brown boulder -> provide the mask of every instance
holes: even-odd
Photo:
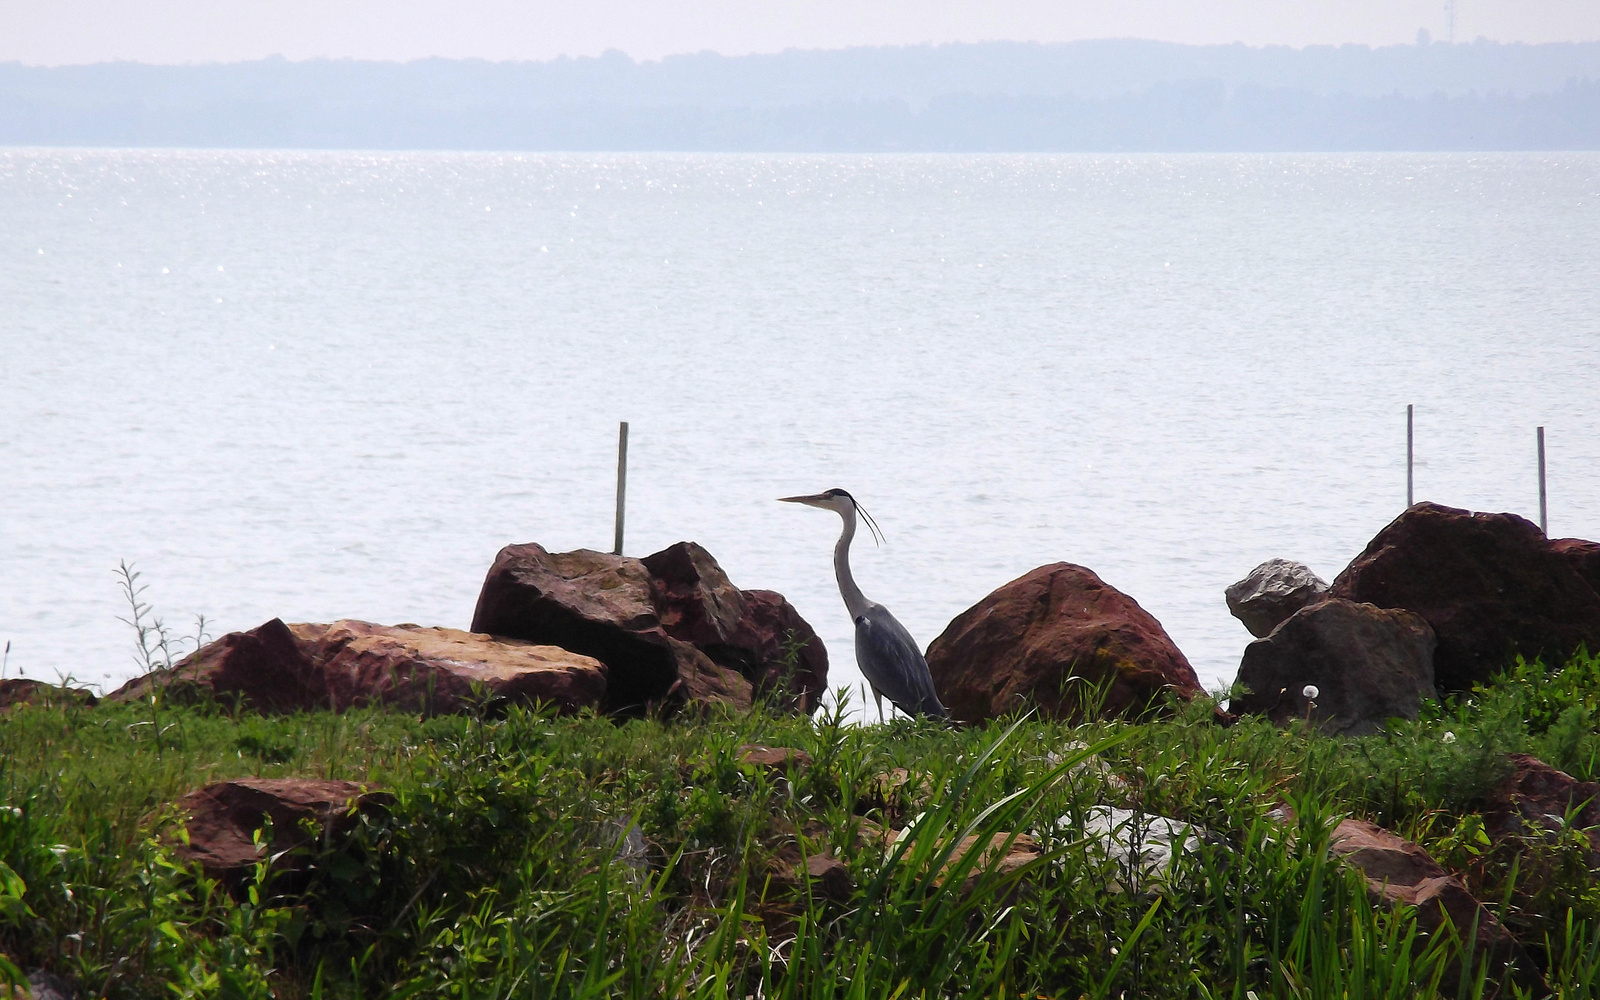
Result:
[[[1229,708],[1232,713],[1265,715],[1280,726],[1292,719],[1310,717],[1328,734],[1363,735],[1380,730],[1385,719],[1392,717],[1416,719],[1423,701],[1434,695],[1432,655],[1435,642],[1431,628],[1416,614],[1334,599],[1300,609],[1268,635],[1247,645],[1236,680],[1247,691],[1231,700]],[[1314,700],[1303,693],[1308,684],[1318,689]]]
[[[186,795],[179,803],[185,835],[174,845],[174,854],[185,860],[199,863],[206,874],[235,888],[248,879],[260,861],[270,858],[278,868],[293,868],[298,862],[288,852],[319,842],[329,842],[345,836],[355,823],[357,814],[382,812],[391,800],[389,795],[363,783],[306,779],[245,779],[217,783]],[[255,842],[256,834],[271,822],[271,836],[259,847]]]
[[[608,687],[604,708],[608,713],[641,714],[650,706],[665,702],[679,679],[678,658],[661,626],[652,599],[649,573],[640,560],[588,550],[553,554],[534,543],[504,547],[499,553],[482,587],[471,626],[473,631],[558,646],[596,658],[608,667]]]
[[[1600,542],[1574,538],[1555,539],[1550,543],[1552,550],[1564,558],[1596,591],[1600,593]]]
[[[768,698],[779,708],[810,714],[819,706],[827,685],[828,659],[825,646],[811,626],[780,593],[764,590],[744,590],[745,612],[732,642],[724,650],[724,656],[753,682],[755,694]]]
[[[1257,566],[1243,579],[1227,587],[1224,595],[1230,613],[1240,620],[1254,636],[1262,638],[1300,609],[1325,598],[1329,585],[1303,564],[1280,559],[1272,559]]]
[[[667,635],[708,651],[731,642],[746,611],[744,594],[731,583],[719,564],[704,548],[693,542],[681,542],[639,560],[647,572],[650,596],[657,619]]]
[[[93,707],[99,702],[92,692],[86,689],[73,688],[25,678],[0,679],[0,711],[4,711],[16,705],[23,704],[44,707],[54,707],[67,705]]]
[[[1600,868],[1600,783],[1582,782],[1530,755],[1513,753],[1509,758],[1514,771],[1493,790],[1483,813],[1486,832],[1494,843],[1514,843],[1532,833],[1538,836],[1558,833],[1570,827],[1580,830],[1588,843],[1589,867]]]
[[[527,704],[546,703],[567,714],[600,704],[606,688],[606,669],[599,661],[558,647],[504,639],[452,629],[411,625],[383,626],[345,619],[328,625],[306,624],[289,626],[303,650],[322,673],[330,704],[338,710],[363,703],[384,703],[422,712],[458,712],[472,707],[481,699]]]
[[[640,560],[649,573],[651,597],[663,630],[673,639],[692,644],[721,667],[736,671],[750,682],[755,694],[770,695],[783,708],[810,713],[819,703],[827,682],[827,650],[812,628],[778,592],[758,590],[742,591],[734,586],[711,554],[694,542],[680,542]]]
[[[970,893],[982,878],[1011,876],[1043,856],[1043,847],[1030,835],[998,832],[986,838],[975,835],[966,836],[957,841],[934,877],[935,884],[943,885],[958,871],[962,874],[959,890],[962,894]],[[914,829],[895,832],[891,841],[891,849],[904,840],[916,838]],[[935,858],[943,850],[948,841],[940,841],[935,847]],[[904,857],[909,859],[914,848],[907,846]]]
[[[813,758],[803,750],[787,747],[769,747],[758,744],[743,744],[738,749],[739,759],[741,763],[759,767],[774,776],[790,776],[809,767]]]
[[[1346,819],[1333,831],[1329,844],[1330,853],[1365,875],[1370,899],[1382,905],[1405,904],[1416,908],[1418,928],[1431,934],[1448,922],[1464,939],[1476,929],[1476,940],[1471,942],[1474,955],[1487,952],[1493,971],[1498,972],[1514,960],[1523,970],[1529,967],[1514,937],[1485,906],[1474,898],[1461,880],[1444,869],[1423,848],[1365,820]],[[1452,969],[1451,979],[1458,977],[1462,969]]]
[[[200,649],[170,670],[138,677],[107,697],[114,701],[140,700],[159,688],[172,697],[188,699],[209,697],[225,704],[237,703],[258,711],[286,713],[319,709],[342,711],[356,705],[382,703],[422,712],[456,712],[472,707],[482,698],[530,704],[541,701],[567,713],[599,704],[606,687],[606,670],[599,661],[558,648],[440,628],[423,628],[415,625],[385,626],[350,620],[326,624],[287,624],[275,619],[247,632],[231,633]]]
[[[1584,643],[1600,649],[1600,597],[1569,560],[1556,551],[1535,524],[1515,515],[1475,513],[1430,503],[1420,503],[1408,509],[1376,535],[1364,551],[1333,581],[1332,596],[1388,608],[1400,608],[1419,613],[1434,630],[1438,643],[1434,659],[1436,685],[1444,692],[1466,690],[1508,667],[1516,654],[1564,658]]]
[[[792,675],[798,686],[784,703],[811,711],[826,684],[826,653],[819,638],[779,594],[736,589],[708,551],[694,543],[681,542],[641,560],[587,550],[554,554],[533,543],[502,548],[484,583],[473,620],[473,629],[561,646],[598,658],[611,669],[606,710],[635,715],[654,704],[688,701],[748,706],[753,692],[775,689],[780,678]]]
[[[669,690],[669,702],[705,706],[720,704],[739,710],[748,709],[752,703],[752,684],[737,671],[722,666],[691,644],[674,639],[668,639],[668,644],[673,653],[678,676]]]
[[[1137,717],[1158,706],[1165,693],[1188,699],[1203,693],[1195,672],[1156,620],[1131,599],[1083,567],[1064,562],[1043,566],[995,591],[953,621],[928,649],[927,659],[937,691],[954,719],[973,724],[1035,706],[1047,717],[1077,721],[1091,714],[1101,717]]]
[[[288,625],[276,617],[251,630],[227,634],[192,653],[169,670],[158,670],[134,679],[107,696],[108,702],[140,701],[158,692],[168,699],[184,701],[214,699],[225,704],[238,704],[262,712],[292,712],[331,707],[326,680]]]

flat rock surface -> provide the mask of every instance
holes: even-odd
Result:
[[[1090,717],[1137,717],[1171,694],[1185,700],[1203,693],[1193,668],[1153,616],[1087,568],[1068,563],[1045,565],[999,588],[960,616],[928,647],[927,658],[937,692],[955,719],[972,724],[1035,707],[1047,717],[1074,720]]]
[[[326,625],[306,624],[289,626],[301,646],[322,672],[330,703],[336,708],[379,702],[432,712],[457,712],[480,698],[499,699],[525,704],[546,703],[566,712],[600,704],[606,688],[606,668],[598,660],[557,647],[443,628],[411,625],[383,626],[349,619]]]
[[[115,701],[138,700],[158,686],[175,698],[209,697],[266,712],[289,712],[328,709],[341,711],[360,704],[390,704],[422,712],[455,712],[485,700],[549,704],[566,713],[601,703],[606,687],[606,670],[599,661],[559,648],[448,629],[412,625],[386,626],[351,620],[326,624],[304,623],[290,625],[276,618],[250,631],[225,635],[180,662],[173,670],[140,677],[107,697]]]

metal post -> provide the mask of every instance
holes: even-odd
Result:
[[[1414,464],[1414,446],[1413,419],[1414,407],[1412,403],[1407,405],[1407,439],[1406,468],[1407,478],[1406,485],[1407,509],[1414,504],[1414,492],[1413,488],[1414,480],[1413,468]]]
[[[628,422],[624,421],[620,423],[619,433],[614,553],[621,556],[623,547],[628,437],[629,427]]]
[[[1538,426],[1537,432],[1538,481],[1539,489],[1539,524],[1542,531],[1548,536],[1545,443],[1545,430],[1544,426]]]

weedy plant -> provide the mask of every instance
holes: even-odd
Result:
[[[853,726],[844,693],[810,719],[756,710],[626,722],[503,706],[475,715],[423,717],[375,708],[267,717],[212,703],[162,705],[159,727],[146,704],[20,706],[0,720],[0,980],[43,967],[100,997],[438,997],[1145,998],[1591,997],[1600,983],[1600,889],[1580,830],[1516,845],[1486,843],[1481,812],[1510,752],[1547,753],[1582,777],[1595,736],[1589,705],[1600,666],[1584,655],[1554,672],[1520,662],[1494,683],[1369,738],[1329,739],[1299,721],[1280,731],[1257,719],[1219,728],[1207,703],[1177,706],[1161,720],[1072,726],[1028,716],[967,730],[914,720]],[[184,828],[170,805],[191,789],[229,777],[331,776],[372,781],[393,796],[386,809],[362,814],[344,837],[308,840],[292,880],[264,861],[242,887],[224,887],[176,859]],[[1374,906],[1363,879],[1329,858],[1328,833],[1341,816],[1365,816],[1416,839],[1460,874],[1523,945],[1520,969],[1467,949],[1473,928],[1426,934],[1409,908]],[[774,772],[743,760],[746,743],[802,749],[810,766]],[[803,874],[821,853],[844,865],[849,877],[825,886]],[[1153,830],[1182,830],[1156,862]]]

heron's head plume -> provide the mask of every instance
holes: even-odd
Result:
[[[874,519],[846,490],[835,488],[820,494],[778,498],[783,502],[793,502],[834,511],[844,516],[852,512],[859,513],[868,526],[876,544],[881,544],[884,538]]]

